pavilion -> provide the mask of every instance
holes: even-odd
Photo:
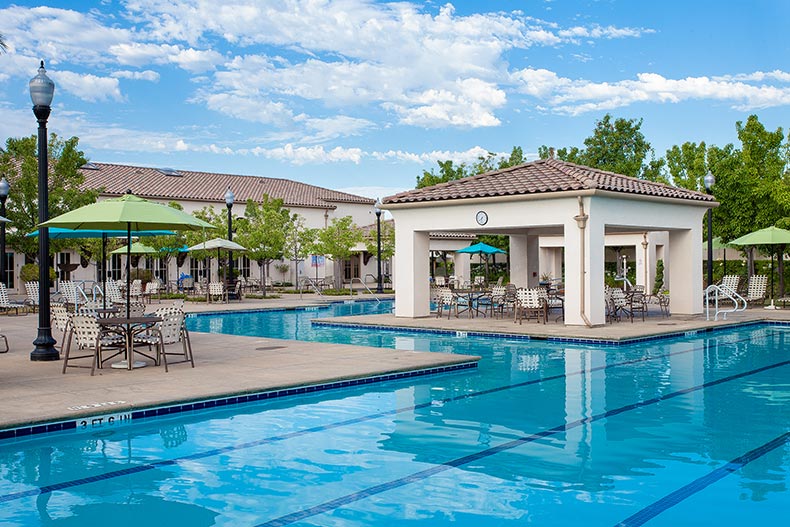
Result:
[[[507,235],[510,241],[511,282],[520,287],[535,287],[539,280],[539,236],[562,236],[565,293],[564,318],[566,325],[596,326],[605,324],[604,275],[605,236],[614,234],[668,232],[667,247],[663,248],[671,297],[671,311],[676,314],[699,314],[703,309],[702,240],[703,217],[707,210],[719,205],[710,195],[552,159],[543,159],[524,164],[390,196],[383,200],[383,208],[390,211],[395,221],[396,254],[394,274],[396,279],[396,316],[414,318],[430,316],[429,265],[429,232],[444,231]]]

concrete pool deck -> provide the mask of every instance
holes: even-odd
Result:
[[[61,373],[62,361],[30,362],[29,356],[36,333],[38,314],[32,313],[25,316],[0,316],[0,332],[8,337],[10,352],[0,355],[0,430],[56,421],[74,420],[87,416],[117,413],[172,404],[377,376],[385,374],[446,367],[476,361],[477,357],[249,337],[242,337],[193,332],[191,338],[196,364],[194,369],[187,364],[173,364],[168,374],[163,367],[148,367],[132,371],[104,368],[91,378],[88,370],[69,370],[65,375]],[[514,324],[513,319],[447,318],[400,319],[390,315],[372,315],[336,318],[334,322],[456,331],[510,333],[541,338],[551,337],[618,340],[689,331],[753,320],[790,320],[790,310],[750,309],[746,312],[728,316],[728,321],[706,322],[703,317],[661,317],[653,312],[646,321],[622,322],[596,328],[565,327],[562,322]],[[351,297],[320,297],[305,294],[258,300],[249,299],[228,304],[186,303],[185,310],[191,313],[228,310],[294,307],[346,300]],[[60,332],[53,330],[54,337],[60,341]],[[155,301],[150,310],[160,306]]]

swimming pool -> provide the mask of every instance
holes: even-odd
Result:
[[[754,325],[678,338],[611,347],[564,343],[422,334],[417,337],[440,351],[452,348],[483,355],[477,370],[425,378],[417,378],[176,415],[91,433],[57,433],[0,443],[0,525],[189,525],[261,526],[524,525],[734,525],[784,522],[790,512],[788,431],[790,427],[790,328],[777,325]]]

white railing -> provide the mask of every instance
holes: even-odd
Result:
[[[719,313],[723,314],[721,319],[726,320],[727,314],[746,310],[747,306],[746,300],[733,290],[729,288],[713,284],[706,288],[705,293],[706,320],[710,320],[710,314],[711,306],[714,306],[714,321],[718,320]],[[719,298],[731,301],[733,303],[733,307],[729,309],[719,309]]]
[[[352,278],[349,283],[349,287],[350,295],[353,296],[353,283],[357,282],[362,285],[362,286],[379,304],[381,300],[378,298],[364,282],[361,278]]]

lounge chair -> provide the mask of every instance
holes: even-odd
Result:
[[[15,310],[15,314],[19,316],[19,309],[23,309],[27,306],[23,303],[10,300],[8,294],[7,290],[4,284],[0,283],[0,308],[9,314],[12,309]],[[23,314],[28,314],[25,310]]]
[[[154,296],[158,296],[159,303],[161,303],[160,283],[156,280],[154,280],[147,283],[144,290],[142,294],[143,301],[147,301],[150,305]]]
[[[39,304],[39,281],[30,281],[25,283],[25,287],[27,296],[25,303],[32,308],[34,312],[38,310]]]
[[[747,292],[744,298],[748,305],[757,304],[762,307],[765,303],[767,291],[767,275],[754,275],[749,278]]]

